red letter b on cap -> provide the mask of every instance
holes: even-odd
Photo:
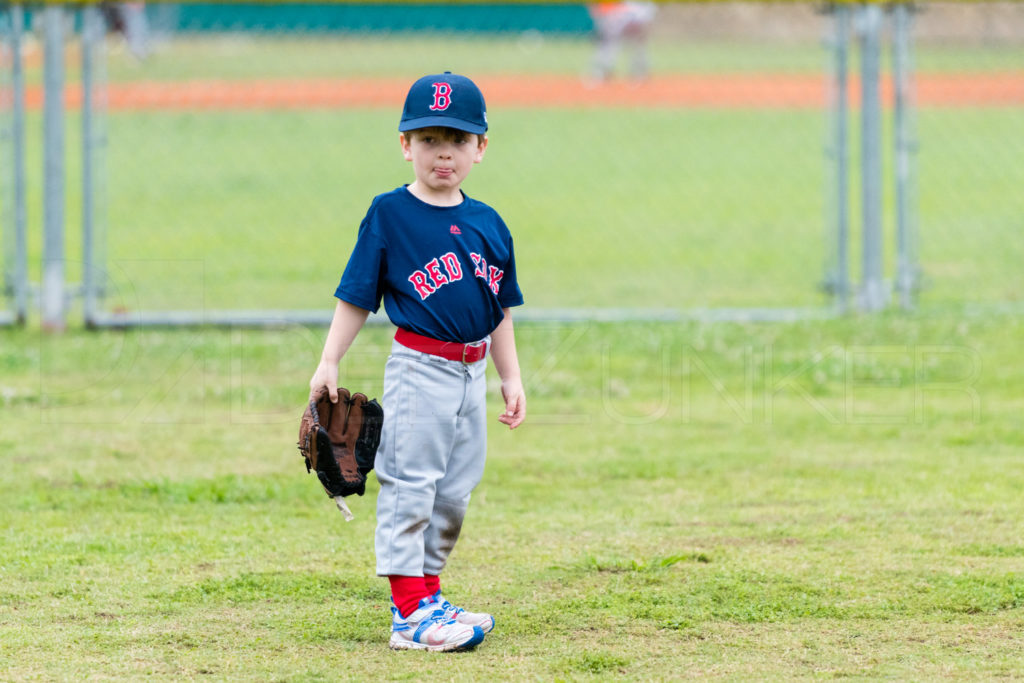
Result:
[[[434,91],[434,99],[433,104],[428,108],[432,111],[444,111],[450,106],[451,100],[451,87],[449,83],[445,82],[432,83]]]

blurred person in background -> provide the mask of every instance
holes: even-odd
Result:
[[[623,43],[629,43],[632,53],[628,74],[631,79],[637,81],[645,79],[648,75],[650,67],[648,51],[648,37],[657,10],[654,2],[626,2],[602,1],[587,5],[594,25],[595,37],[597,43],[589,76],[595,84],[611,79],[614,71],[616,59]]]
[[[139,60],[145,59],[149,51],[148,26],[144,2],[102,2],[100,6],[109,31],[122,34],[130,52]]]

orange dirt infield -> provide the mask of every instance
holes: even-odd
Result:
[[[626,107],[821,108],[827,104],[828,83],[818,75],[720,74],[710,75],[660,76],[639,84],[618,82],[590,85],[570,76],[502,76],[484,77],[477,79],[491,106],[581,107]],[[329,80],[285,80],[110,83],[106,90],[107,105],[111,110],[340,108],[372,106],[400,107],[409,84],[405,79],[337,79]],[[913,101],[920,106],[1024,106],[1024,71],[993,73],[919,74],[914,77]],[[25,93],[28,107],[40,107],[42,100],[41,89],[33,86]],[[77,108],[81,102],[81,90],[71,85],[66,91],[66,105]],[[850,103],[855,106],[859,103],[859,84],[856,78],[850,78]],[[885,79],[882,89],[883,102],[892,103],[892,83]]]

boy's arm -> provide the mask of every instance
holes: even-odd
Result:
[[[332,404],[338,402],[337,386],[339,362],[349,348],[368,317],[370,311],[340,300],[337,304],[319,364],[310,382],[310,398],[319,387],[327,386]]]
[[[526,402],[517,355],[512,318],[510,308],[503,309],[505,317],[491,335],[491,356],[496,369],[502,381],[501,389],[506,405],[505,411],[499,417],[499,421],[514,429],[524,421],[526,413]]]

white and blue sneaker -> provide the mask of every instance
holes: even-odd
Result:
[[[478,626],[462,623],[449,616],[442,604],[428,597],[421,600],[418,608],[407,617],[402,617],[397,608],[392,606],[393,620],[392,631],[389,643],[390,649],[401,650],[455,651],[471,649],[483,641],[485,632]]]
[[[440,604],[449,618],[454,620],[461,624],[480,628],[484,634],[491,632],[495,626],[495,621],[492,615],[484,613],[478,613],[470,612],[447,601],[442,595],[439,590],[430,598]]]

